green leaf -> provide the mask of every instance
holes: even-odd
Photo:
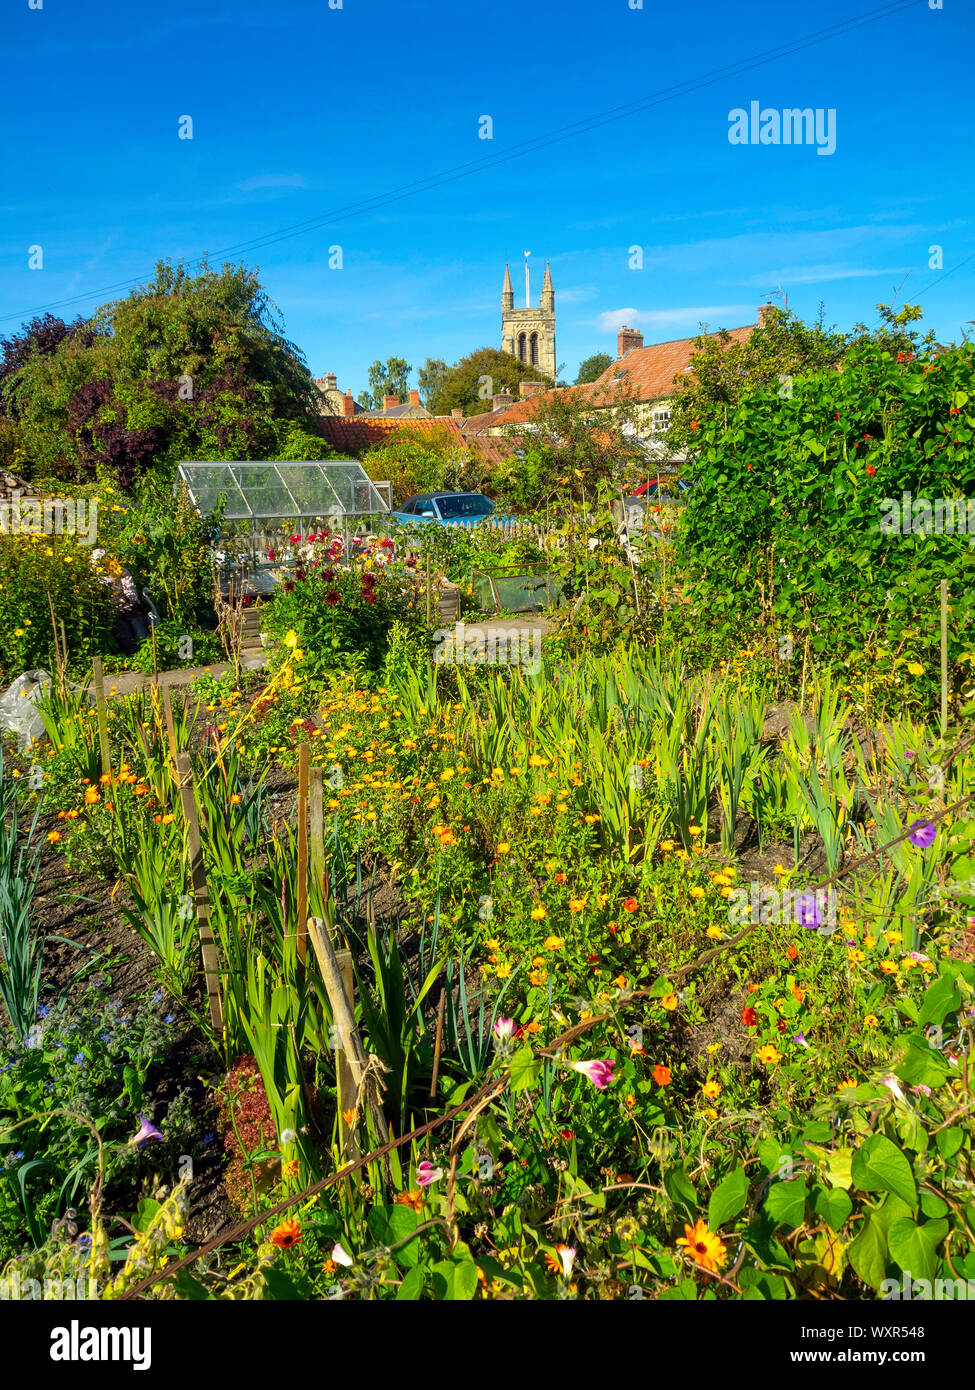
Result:
[[[917,1193],[911,1165],[901,1149],[883,1134],[876,1134],[867,1139],[853,1155],[851,1174],[854,1184],[864,1191],[884,1191],[896,1194],[913,1209],[917,1206]]]
[[[847,1192],[840,1188],[818,1189],[813,1202],[814,1211],[837,1233],[842,1229],[853,1210],[853,1203]]]
[[[896,1068],[896,1074],[899,1079],[910,1085],[924,1085],[934,1088],[943,1085],[948,1076],[949,1068],[942,1056],[933,1047],[919,1044],[912,1039],[909,1043],[907,1053],[904,1059]]]
[[[265,1297],[270,1300],[277,1301],[303,1301],[304,1296],[300,1292],[286,1272],[281,1268],[271,1265],[264,1269]]]
[[[931,985],[925,994],[918,1021],[921,1027],[930,1023],[941,1024],[949,1013],[956,1009],[960,1001],[960,994],[957,982],[952,973],[942,972]]]
[[[747,1177],[743,1167],[739,1166],[724,1178],[711,1195],[708,1208],[708,1221],[712,1230],[717,1231],[740,1212],[747,1202],[749,1186]]]
[[[938,1132],[935,1136],[937,1148],[943,1158],[949,1159],[959,1152],[965,1141],[965,1132],[961,1127],[953,1126]]]
[[[764,1209],[777,1225],[786,1225],[793,1228],[800,1226],[805,1215],[806,1189],[806,1181],[804,1177],[795,1180],[773,1183],[764,1202]]]
[[[415,1266],[406,1272],[401,1282],[396,1295],[396,1301],[420,1301],[426,1270],[420,1266]]]
[[[510,1091],[515,1092],[525,1090],[535,1083],[541,1071],[542,1062],[535,1058],[531,1045],[526,1045],[517,1051],[510,1062]]]
[[[685,1209],[688,1215],[695,1217],[697,1213],[697,1195],[695,1189],[682,1165],[677,1165],[666,1170],[663,1176],[665,1190],[673,1203]]]
[[[949,1223],[944,1220],[932,1220],[919,1224],[908,1218],[900,1218],[891,1224],[888,1240],[890,1254],[901,1268],[915,1278],[934,1279],[937,1265],[936,1250],[949,1231]]]
[[[850,1264],[860,1279],[874,1289],[879,1289],[886,1275],[887,1259],[887,1243],[882,1230],[872,1215],[867,1217],[859,1235],[848,1247],[846,1253]]]
[[[417,1213],[411,1208],[402,1204],[394,1204],[372,1208],[367,1217],[367,1226],[375,1241],[383,1246],[394,1246],[403,1241],[409,1242],[394,1251],[394,1257],[398,1264],[405,1268],[416,1264],[420,1256],[419,1242],[407,1240],[416,1230],[419,1220]]]

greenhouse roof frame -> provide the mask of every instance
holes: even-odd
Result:
[[[223,497],[226,501],[222,517],[228,521],[256,521],[284,518],[354,517],[388,513],[389,507],[357,459],[330,459],[318,461],[269,460],[265,461],[180,461],[174,492],[184,485],[194,508],[203,516],[213,512]]]

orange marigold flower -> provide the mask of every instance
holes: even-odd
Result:
[[[634,897],[629,897],[623,901],[623,910],[628,913],[631,914],[637,911],[639,906],[637,901]]]
[[[662,1064],[658,1064],[654,1067],[653,1074],[653,1078],[657,1085],[666,1086],[671,1083],[671,1070]]]
[[[300,1224],[297,1220],[289,1218],[276,1227],[272,1233],[270,1239],[271,1243],[282,1249],[288,1249],[301,1243],[302,1239]]]
[[[424,1198],[421,1188],[416,1190],[404,1191],[398,1194],[395,1198],[395,1203],[409,1207],[418,1213],[422,1210]]]

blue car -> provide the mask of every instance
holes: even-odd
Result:
[[[460,492],[435,492],[411,497],[392,513],[399,522],[406,524],[427,523],[455,526],[473,526],[495,514],[494,502],[481,494]]]

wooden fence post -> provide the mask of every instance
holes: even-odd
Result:
[[[190,868],[211,1021],[215,1036],[223,1037],[223,1018],[220,992],[217,953],[208,914],[208,897],[199,821],[193,786],[192,771],[189,754],[183,751],[177,757],[177,773],[183,816],[187,829],[190,854]]]

